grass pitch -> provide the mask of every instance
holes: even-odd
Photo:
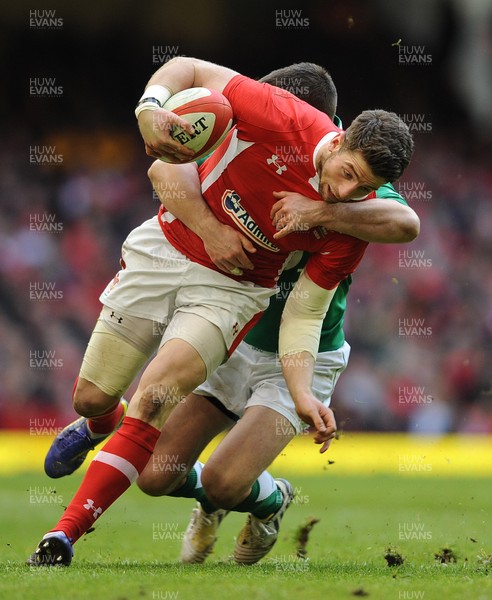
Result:
[[[70,568],[29,568],[23,564],[45,531],[54,525],[79,484],[82,474],[55,481],[49,480],[42,474],[3,475],[0,479],[0,598],[17,600],[73,598],[78,599],[139,600],[190,599],[337,599],[364,597],[376,600],[421,598],[425,600],[487,600],[492,598],[492,575],[491,480],[486,478],[447,478],[434,475],[338,475],[334,466],[315,476],[289,476],[297,495],[283,522],[279,540],[269,556],[255,566],[242,568],[229,560],[235,541],[246,515],[232,514],[223,521],[215,552],[204,565],[184,566],[178,560],[181,541],[193,504],[190,500],[145,497],[134,485],[96,524],[95,530],[76,543],[74,560]],[[313,518],[317,519],[305,544],[308,559],[298,558],[299,529]],[[388,562],[402,562],[401,566],[389,566]]]

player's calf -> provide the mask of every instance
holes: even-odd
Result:
[[[184,485],[187,479],[189,471],[183,471],[184,463],[176,459],[176,455],[169,455],[166,460],[160,455],[154,454],[144,470],[140,475],[136,482],[137,485],[142,492],[153,497],[159,497],[165,495],[169,495]]]
[[[243,482],[241,480],[241,474],[236,471],[233,472],[225,471],[218,466],[206,463],[201,474],[201,479],[204,490],[207,497],[212,504],[223,509],[231,509],[237,506],[243,500],[247,497],[254,482],[249,479]]]

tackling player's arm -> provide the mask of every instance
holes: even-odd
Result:
[[[310,255],[305,268],[287,299],[282,315],[279,334],[279,351],[284,375],[298,414],[303,420],[316,428],[315,443],[323,443],[322,452],[326,450],[330,440],[334,437],[336,426],[331,412],[313,395],[312,382],[314,362],[319,350],[319,342],[323,321],[340,282],[353,273],[363,256],[367,243],[350,236],[332,233],[326,239],[321,250]]]
[[[322,288],[312,281],[305,271],[303,271],[288,298],[283,313],[279,333],[279,351],[284,376],[290,393],[296,406],[296,411],[302,420],[316,428],[315,442],[323,445],[319,452],[325,452],[336,433],[336,424],[333,412],[315,397],[312,390],[312,382],[315,362],[318,351],[322,323],[337,288],[329,290]]]
[[[315,202],[298,194],[287,192],[274,192],[275,197],[279,199],[272,208],[271,216],[274,224],[278,230],[274,238],[281,238],[296,230],[322,226],[329,230],[353,236],[368,242],[379,243],[406,243],[412,241],[418,236],[420,229],[420,222],[416,212],[397,198],[403,199],[393,190],[394,195],[387,197],[378,197],[356,202],[338,203]],[[378,191],[382,190],[383,186]]]
[[[175,57],[166,63],[152,75],[140,100],[135,111],[138,121],[139,129],[144,140],[147,154],[156,158],[164,156],[171,161],[189,160],[194,154],[170,136],[172,126],[178,125],[192,135],[193,131],[192,125],[171,112],[161,108],[171,96],[183,90],[193,87],[206,87],[222,92],[230,80],[239,73],[231,69],[202,60],[189,57]]]
[[[206,251],[216,266],[228,274],[241,275],[244,269],[253,269],[253,265],[244,251],[252,253],[257,251],[250,240],[233,228],[220,222],[211,211],[202,196],[197,166],[196,162],[180,165],[172,165],[158,160],[153,163],[148,171],[148,175],[161,202],[171,213],[202,239]],[[169,182],[173,183],[172,189],[178,189],[181,193],[177,195],[167,193],[170,187]]]

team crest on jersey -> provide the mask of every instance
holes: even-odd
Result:
[[[267,250],[274,252],[279,252],[279,248],[270,242],[263,233],[257,224],[241,204],[241,199],[237,192],[230,190],[226,190],[222,197],[222,205],[224,209],[229,215],[239,226],[243,232],[254,241]]]

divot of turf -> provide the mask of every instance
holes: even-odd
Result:
[[[454,551],[450,548],[443,548],[438,552],[434,554],[434,559],[442,564],[457,563],[457,556]]]
[[[305,524],[300,526],[296,533],[295,539],[297,546],[296,550],[296,554],[298,558],[307,559],[307,545],[309,538],[310,533],[315,524],[319,522],[319,519],[314,517],[309,517],[305,523]]]
[[[385,553],[384,556],[388,566],[391,567],[400,566],[404,564],[405,559],[400,553],[395,550],[388,548]]]

